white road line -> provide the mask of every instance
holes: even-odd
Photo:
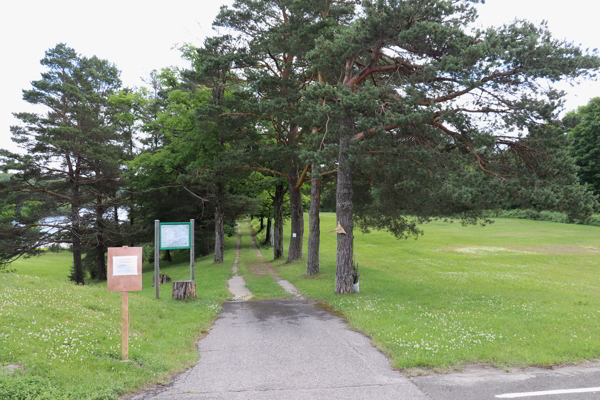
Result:
[[[582,393],[593,392],[600,392],[600,387],[596,387],[592,388],[575,389],[559,390],[555,390],[534,392],[522,393],[513,393],[498,395],[494,396],[497,398],[514,398],[536,396],[540,396],[562,394]]]

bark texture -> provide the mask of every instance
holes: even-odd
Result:
[[[320,248],[320,202],[321,182],[319,178],[312,178],[311,183],[312,183],[311,194],[311,205],[309,227],[310,231],[308,241],[308,256],[307,275],[311,276],[320,272],[320,262],[319,258]],[[313,165],[312,170],[316,173],[316,165]]]
[[[166,274],[159,274],[159,284],[164,284],[172,281],[172,279]],[[152,277],[152,284],[153,288],[155,285],[156,277],[154,274]]]
[[[224,197],[225,187],[222,174],[219,173],[215,193],[215,238],[214,263],[222,263],[224,260],[224,209]],[[218,106],[223,104],[224,98],[224,86],[219,85],[212,88],[212,97],[213,105]],[[221,150],[224,151],[224,142],[222,137],[219,139]],[[220,131],[217,135],[221,136]]]
[[[270,243],[271,239],[271,219],[269,218],[267,218],[266,230],[265,239],[262,243],[262,245],[266,245]]]
[[[81,235],[79,209],[79,186],[75,178],[71,185],[71,212],[70,216],[71,222],[71,231],[72,251],[73,257],[74,279],[77,284],[84,284],[84,273],[81,256],[81,241],[80,239]]]
[[[96,212],[96,224],[97,234],[96,232],[97,242],[95,251],[96,253],[96,259],[97,279],[102,280],[106,280],[107,278],[106,273],[107,271],[105,259],[106,246],[105,241],[105,226],[103,218],[105,209],[102,205],[101,197],[97,195],[96,202],[97,204],[95,212]]]
[[[296,190],[296,185],[298,178],[296,175],[291,175],[288,179],[288,185],[291,207],[291,231],[288,250],[288,254],[287,263],[302,258],[304,227],[304,219],[302,202],[299,188]]]
[[[214,263],[222,263],[224,260],[224,215],[223,211],[224,195],[224,184],[220,181],[217,185],[216,197],[215,212],[215,240]]]
[[[172,298],[178,300],[183,300],[189,298],[196,298],[196,283],[191,280],[186,280],[184,281],[173,281],[172,288]]]
[[[337,235],[336,268],[336,293],[339,294],[351,293],[354,275],[352,265],[353,248],[352,181],[352,171],[347,152],[350,146],[350,142],[354,129],[354,121],[352,116],[347,114],[341,121],[341,133],[339,151],[339,160],[337,176],[336,199],[336,214],[337,222],[339,222],[347,234],[339,233]]]
[[[273,253],[274,259],[278,259],[283,257],[283,216],[284,218],[283,210],[285,191],[284,184],[278,183],[275,188],[274,207],[274,227],[273,236],[274,234]]]

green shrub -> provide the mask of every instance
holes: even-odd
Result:
[[[17,375],[0,375],[0,399],[23,400],[68,400],[67,396],[59,393],[49,380],[37,376]]]
[[[542,211],[540,212],[539,213],[539,220],[542,221],[546,221],[560,223],[567,223],[571,222],[566,214],[559,212],[546,211]]]
[[[586,225],[596,226],[600,226],[600,214],[593,214],[593,215],[589,217],[585,220],[583,224]]]
[[[582,221],[580,220],[570,220],[567,214],[565,213],[554,211],[538,211],[530,209],[514,209],[512,210],[489,210],[485,212],[483,216],[486,218],[506,218],[525,219],[561,223],[571,223],[594,226],[600,226],[600,214],[595,214]]]

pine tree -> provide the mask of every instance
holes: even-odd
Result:
[[[337,219],[346,233],[338,233],[336,293],[349,293],[353,282],[353,231],[355,218],[363,228],[374,227],[388,229],[400,237],[419,233],[417,223],[438,215],[461,215],[467,223],[477,220],[478,211],[490,206],[497,195],[522,198],[521,203],[540,204],[551,207],[559,207],[565,181],[560,179],[536,180],[542,159],[551,153],[542,148],[532,149],[524,138],[513,137],[515,132],[535,132],[553,139],[552,129],[540,129],[554,123],[561,93],[543,88],[542,83],[584,76],[600,65],[595,54],[588,55],[569,42],[553,39],[546,27],[519,21],[497,28],[468,32],[467,26],[476,19],[475,1],[447,1],[389,0],[385,1],[365,1],[353,23],[339,26],[333,39],[320,38],[310,56],[311,68],[324,76],[325,83],[311,87],[307,96],[316,105],[321,98],[326,105],[320,107],[321,120],[328,117],[331,134],[339,138],[336,207]],[[575,188],[578,203],[587,211],[592,200],[585,192]],[[522,185],[528,181],[530,191]]]
[[[258,2],[246,0],[238,0],[230,7],[223,7],[213,24],[231,29],[235,38],[241,43],[236,53],[235,67],[243,70],[244,77],[255,96],[255,102],[246,104],[245,113],[256,117],[259,122],[271,125],[261,134],[275,141],[263,147],[262,159],[270,163],[278,173],[286,176],[291,208],[291,236],[289,241],[288,262],[301,258],[304,233],[304,210],[300,193],[300,186],[305,178],[308,167],[300,155],[306,136],[312,135],[313,125],[299,113],[304,89],[315,81],[316,75],[312,72],[306,56],[313,47],[316,38],[323,35],[328,36],[334,26],[346,20],[351,13],[353,2],[321,1],[297,1],[291,0]],[[275,222],[276,237],[281,228],[276,225],[281,219],[276,212]],[[279,188],[275,193],[281,195]]]
[[[103,210],[105,205],[100,198],[119,176],[118,162],[122,146],[121,137],[111,125],[108,97],[120,87],[119,71],[113,64],[95,57],[88,58],[79,55],[64,44],[60,44],[47,51],[41,63],[46,69],[40,80],[32,82],[32,89],[23,91],[23,99],[28,102],[46,108],[46,113],[15,113],[22,125],[10,127],[14,140],[26,153],[16,154],[2,151],[2,164],[5,170],[15,171],[10,181],[2,188],[3,194],[13,198],[16,204],[26,204],[27,212],[0,229],[0,238],[4,243],[0,262],[7,263],[19,256],[35,254],[40,247],[53,242],[70,243],[73,254],[74,281],[84,284],[84,272],[81,259],[82,243],[104,247],[102,237],[102,216],[89,210]],[[92,239],[93,235],[99,238],[95,243]],[[96,221],[96,230],[90,230]]]

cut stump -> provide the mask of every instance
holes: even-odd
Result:
[[[166,274],[160,274],[159,277],[159,282],[160,284],[164,284],[172,281],[172,279]],[[154,288],[155,282],[155,275],[153,275],[152,278],[152,285]]]
[[[186,280],[182,281],[173,281],[172,288],[172,299],[183,300],[189,298],[196,298],[196,285],[195,281],[191,280]]]

